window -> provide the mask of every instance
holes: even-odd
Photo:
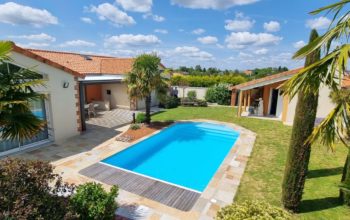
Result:
[[[18,149],[25,147],[29,145],[43,140],[47,140],[48,138],[48,129],[46,125],[45,128],[38,134],[34,137],[30,139],[26,140],[22,142],[17,141],[1,140],[0,145],[0,154],[7,151],[11,150]],[[31,110],[36,117],[40,118],[45,121],[47,121],[46,111],[45,104],[45,100],[38,100],[30,103]]]

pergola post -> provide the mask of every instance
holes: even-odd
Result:
[[[240,117],[241,116],[242,108],[242,103],[243,95],[243,91],[241,91],[243,90],[239,91],[239,97],[238,106],[237,117]]]
[[[251,103],[251,90],[248,90],[248,93],[247,100],[248,98],[247,103],[248,103],[247,106],[250,107]]]
[[[244,91],[244,95],[243,104],[243,111],[245,111],[247,104],[247,91]]]

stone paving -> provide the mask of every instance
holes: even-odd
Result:
[[[91,117],[86,119],[86,124],[109,128],[113,128],[127,124],[132,122],[132,114],[134,113],[136,114],[140,112],[144,112],[142,110],[134,111],[126,109],[122,109],[118,108],[119,109],[114,109],[107,111],[97,111],[95,117]],[[156,107],[152,107],[151,109],[151,113],[155,113],[156,112],[161,111],[161,109]]]
[[[242,127],[233,124],[206,120],[192,120],[195,121],[203,121],[224,124],[231,127],[240,132],[240,136],[212,179],[192,209],[187,212],[181,211],[126,191],[122,190],[119,191],[118,202],[122,208],[118,211],[126,213],[130,210],[142,210],[143,215],[136,219],[148,219],[153,220],[174,219],[213,219],[217,211],[222,207],[231,204],[237,191],[239,184],[255,142],[256,134]],[[79,171],[142,140],[149,137],[142,138],[132,143],[119,142],[114,139],[117,135],[128,129],[128,125],[114,129],[109,129],[101,127],[97,129],[92,129],[83,135],[67,140],[65,143],[57,144],[16,155],[14,156],[29,159],[39,159],[51,161],[55,168],[55,172],[60,173],[65,181],[77,184],[94,181],[94,180],[79,174]],[[103,184],[105,188],[109,189],[110,186]],[[141,214],[134,212],[135,216]],[[151,135],[161,131],[157,131]]]

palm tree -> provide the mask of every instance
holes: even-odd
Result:
[[[291,138],[282,186],[282,200],[284,207],[292,211],[296,211],[301,201],[310,157],[311,149],[311,144],[306,142],[308,138],[311,134],[315,123],[318,103],[318,90],[315,91],[299,92],[298,97]],[[320,50],[317,50],[307,56],[305,62],[305,68],[320,59]],[[318,34],[316,30],[312,30],[310,36],[310,42],[318,38]]]
[[[9,63],[11,60],[8,55],[12,48],[12,43],[0,41],[0,139],[16,140],[20,142],[33,137],[39,133],[45,125],[45,122],[35,116],[30,109],[30,102],[41,99],[44,97],[33,90],[33,87],[38,86],[42,86],[43,84],[42,75],[28,69],[18,67]]]
[[[350,0],[343,0],[319,9],[310,13],[317,14],[324,12],[334,14],[332,22],[327,32],[317,38],[296,52],[293,58],[298,59],[302,59],[318,50],[322,50],[324,55],[322,59],[304,68],[297,74],[292,77],[284,86],[284,92],[292,97],[299,92],[307,93],[312,92],[317,93],[321,84],[330,88],[333,93],[340,93],[342,80],[346,74],[346,69],[348,66],[350,51],[349,36],[350,38],[350,11],[345,11],[344,7],[350,2]],[[319,138],[321,142],[333,150],[336,141],[340,140],[348,147],[342,135],[347,131],[350,126],[350,116],[348,113],[350,109],[350,103],[345,101],[336,103],[335,107],[319,125],[313,129],[312,133],[307,140],[309,144]]]
[[[340,192],[340,199],[346,204],[350,206],[350,148],[348,148],[348,153],[346,157],[345,164],[343,170],[343,174],[341,179]],[[350,103],[350,89],[346,89],[348,90],[343,90],[336,92],[331,93],[331,98],[333,102],[337,105],[344,103]],[[339,136],[346,145],[350,145],[350,129],[348,126],[347,130],[343,131]],[[348,108],[347,113],[350,118],[350,108],[349,110]]]
[[[161,72],[159,71],[159,67],[161,59],[157,55],[151,54],[143,54],[138,56],[135,60],[133,64],[132,70],[127,76],[125,80],[128,85],[128,92],[131,99],[145,99],[146,113],[145,123],[149,124],[151,120],[150,116],[151,102],[151,95],[154,90],[158,96],[162,94],[166,93],[167,86],[161,75]]]

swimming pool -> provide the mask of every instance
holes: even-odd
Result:
[[[195,191],[202,192],[205,188],[236,141],[239,136],[238,132],[227,126],[212,123],[196,122],[186,122],[182,123],[177,123],[165,129],[157,134],[103,160],[101,163],[129,171],[152,178],[175,185]]]

